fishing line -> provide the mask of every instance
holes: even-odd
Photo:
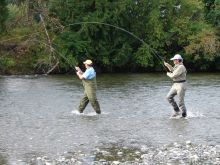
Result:
[[[129,34],[141,42],[141,43],[146,45],[151,50],[153,55],[160,61],[162,61],[162,63],[163,67],[167,70],[168,69],[164,66],[163,61],[164,61],[163,57],[160,56],[157,51],[153,49],[142,39],[138,37],[138,36],[131,32],[125,29],[118,26],[117,26],[110,24],[102,22],[98,22],[92,21],[93,22],[89,21],[91,22],[78,22],[67,25],[68,26],[78,25],[87,24],[98,24],[112,27],[122,31],[128,34]],[[37,33],[28,34],[30,35],[25,35],[21,36],[8,39],[0,41],[0,43],[8,41],[19,38],[22,38],[26,36],[29,36],[40,33],[41,32],[35,32]],[[69,65],[75,69],[75,66],[74,68],[70,62],[69,64],[69,62],[66,57],[65,57],[55,49],[52,47],[55,52],[68,62]],[[46,46],[50,47],[47,43]],[[45,45],[45,43],[41,43]],[[36,41],[39,42],[41,41]]]
[[[37,42],[46,46],[47,47],[52,48],[52,50],[65,60],[70,66],[72,68],[76,71],[75,67],[76,66],[71,64],[73,63],[70,63],[68,59],[64,56],[52,46],[47,44],[44,42],[43,42],[35,39],[31,41],[36,42]]]
[[[156,51],[157,50],[152,49],[144,40],[138,37],[138,36],[131,32],[125,29],[111,24],[101,22],[91,21],[93,22],[88,21],[90,22],[78,22],[67,25],[70,26],[76,25],[87,24],[98,24],[108,26],[113,27],[124,32],[129,34],[138,40],[142,43],[146,45],[152,52],[152,53],[158,60],[163,62],[164,61],[163,57],[160,56]],[[163,67],[167,70],[167,69],[162,62]]]
[[[0,43],[6,42],[14,39],[22,38],[27,36],[31,36],[32,35],[41,33],[42,32],[37,32],[35,33],[29,34],[21,36],[11,38],[3,40],[0,40]]]
[[[66,61],[71,67],[72,68],[75,70],[75,66],[70,63],[68,59],[59,52],[52,46],[49,45],[44,42],[34,39],[35,40],[32,39],[31,41],[40,43],[44,45],[45,45],[45,46],[50,48],[50,46],[55,53],[56,53]],[[0,40],[0,43],[6,42],[14,39],[23,38],[24,37],[33,35],[41,33],[42,32],[38,32],[30,34],[29,34],[17,37],[15,37],[3,40]]]

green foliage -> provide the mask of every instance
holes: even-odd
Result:
[[[203,1],[205,4],[205,18],[216,27],[220,30],[220,0],[203,0]]]
[[[151,66],[152,67],[154,65],[152,52],[151,51],[149,47],[150,46],[144,45],[142,47],[138,49],[138,50],[135,54],[135,59],[139,65],[143,67],[147,67]]]
[[[218,54],[220,51],[220,43],[217,38],[213,31],[206,30],[204,30],[200,33],[198,34],[190,37],[189,39],[190,43],[189,45],[185,47],[186,54],[189,61],[194,61],[194,67],[200,70],[206,70],[212,67],[213,63],[218,56]]]
[[[0,59],[0,72],[2,73],[6,73],[9,69],[15,65],[15,61],[13,59],[6,56],[1,56]]]
[[[161,71],[164,67],[161,64],[161,58],[170,58],[174,54],[179,53],[183,55],[185,63],[193,70],[207,70],[211,68],[218,69],[217,65],[212,64],[219,59],[218,55],[220,51],[219,44],[220,25],[219,24],[220,0],[205,0],[201,1],[195,0],[114,0],[92,0],[88,1],[84,0],[61,0],[63,1],[53,0],[30,1],[18,0],[12,1],[8,0],[9,15],[3,18],[8,18],[4,25],[6,25],[8,32],[7,36],[0,36],[1,39],[16,38],[13,42],[27,50],[25,55],[29,54],[32,56],[24,56],[30,63],[30,68],[34,68],[39,72],[45,73],[59,59],[59,70],[65,72],[70,70],[76,65],[81,64],[84,60],[88,58],[93,60],[95,64],[100,70],[112,72],[117,70],[126,71],[136,69],[135,71],[146,69]],[[54,50],[51,53],[49,38],[45,34],[45,30],[39,18],[39,13],[43,16],[50,39]],[[207,22],[212,23],[211,27]]]
[[[54,44],[54,49],[55,47],[57,57],[60,59],[61,63],[61,67],[67,70],[70,69],[76,65],[78,65],[79,61],[82,61],[86,59],[86,52],[88,42],[84,41],[80,41],[80,39],[78,35],[67,31],[61,34],[55,39]]]
[[[38,73],[45,73],[50,67],[49,55],[50,49],[49,49],[47,41],[43,38],[41,33],[37,33],[34,31],[40,28],[36,25],[35,27],[33,24],[32,28],[28,27],[21,27],[23,28],[17,27],[12,29],[6,34],[8,35],[0,36],[0,57],[1,57],[3,61],[1,65],[0,72],[11,73],[11,74],[32,73],[35,71]],[[14,62],[10,64],[10,60]],[[44,37],[44,32],[43,35]]]
[[[26,20],[26,18],[25,18],[27,14],[27,4],[25,3],[21,3],[19,6],[15,4],[8,4],[8,7],[7,5],[9,12],[9,14],[7,22],[7,28],[12,28],[19,27],[19,26],[23,28],[25,27],[22,26]]]
[[[0,19],[0,33],[4,32],[5,30],[5,21],[6,21],[8,16],[8,12],[6,0],[1,0],[0,3],[0,12],[1,10]]]
[[[72,36],[70,41],[67,36],[63,38],[59,34],[58,39],[69,46],[62,46],[61,51],[67,50],[65,57],[68,59],[74,58],[75,61],[80,61],[84,58],[90,58],[95,60],[97,65],[105,70],[112,71],[114,67],[121,68],[128,66],[132,67],[159,68],[163,69],[160,62],[153,52],[157,51],[162,56],[167,56],[168,58],[175,53],[183,53],[187,50],[186,58],[192,56],[196,53],[188,51],[193,48],[203,34],[205,28],[209,28],[210,31],[215,31],[204,21],[203,12],[204,5],[201,1],[193,0],[161,0],[157,1],[149,0],[136,1],[130,0],[123,0],[116,1],[104,0],[82,1],[62,1],[50,0],[50,12],[52,16],[58,18],[66,28],[65,27],[64,33],[68,32],[68,37]],[[219,50],[216,46],[214,51],[208,50],[204,43],[205,39],[199,43],[202,48],[199,55],[212,62],[214,59],[214,54]],[[92,22],[92,21],[105,23],[122,28],[133,34],[133,36],[126,32],[113,27],[100,24],[91,24],[87,23],[74,25],[70,25],[72,24],[80,22]],[[215,40],[217,45],[215,33],[212,33],[211,38]],[[141,38],[146,44],[135,37],[134,35]],[[194,39],[196,35],[198,39]],[[70,56],[70,52],[73,54]]]

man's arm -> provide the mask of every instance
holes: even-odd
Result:
[[[75,68],[77,72],[76,73],[79,78],[80,79],[82,79],[80,80],[84,79],[82,70],[78,67],[75,67]]]
[[[180,66],[174,71],[173,72],[173,73],[168,72],[167,75],[168,76],[171,78],[175,78],[182,74],[184,72],[184,68],[181,66]]]

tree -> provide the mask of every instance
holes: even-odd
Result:
[[[220,0],[203,0],[203,1],[205,5],[205,16],[206,20],[208,20],[212,25],[218,29],[218,34],[220,37]]]
[[[16,41],[16,43],[21,43],[20,40],[24,41],[31,54],[35,54],[35,64],[40,72],[41,68],[45,71],[58,65],[60,70],[65,72],[88,58],[92,59],[102,71],[116,72],[121,71],[163,71],[162,58],[170,58],[173,54],[178,53],[182,54],[184,58],[184,62],[192,69],[205,70],[209,69],[218,58],[219,48],[219,39],[216,32],[218,27],[218,0],[206,0],[202,1],[194,0],[115,0],[65,0],[61,1],[55,0],[35,0],[31,1],[19,0],[7,0],[11,3],[8,7],[10,11],[10,16],[7,20],[7,30],[14,36],[21,36],[31,34],[28,36]],[[214,7],[207,8],[204,19],[204,1],[210,2]],[[208,24],[213,19],[212,27]],[[30,35],[35,32],[37,35]],[[215,11],[213,17],[210,16]]]
[[[0,3],[0,12],[1,10],[0,19],[0,33],[4,32],[5,30],[5,21],[6,21],[8,16],[8,12],[6,0],[1,0]]]

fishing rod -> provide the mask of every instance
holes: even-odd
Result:
[[[73,68],[76,73],[77,71],[75,67],[76,67],[74,64],[74,66],[70,63],[68,59],[60,53],[50,45],[46,44],[47,43],[34,39],[36,40],[32,40],[32,41],[40,43],[46,46],[47,47],[51,48],[53,52],[54,51],[55,52],[61,57],[69,64],[71,68]],[[0,40],[0,43],[2,43],[12,40],[22,38],[27,36],[36,35],[34,34],[38,34],[41,32],[36,32],[34,33],[20,36],[7,39],[3,40]]]
[[[76,73],[77,71],[75,67],[76,67],[76,66],[69,62],[69,60],[58,51],[52,46],[48,44],[47,44],[44,42],[37,40],[32,40],[33,42],[37,42],[46,46],[47,47],[51,48],[53,52],[57,53],[60,57],[61,57],[69,64],[71,68],[73,68]]]
[[[76,73],[77,71],[75,67],[77,66],[71,64],[68,59],[59,52],[53,47],[52,46],[47,44],[44,42],[37,40],[32,40],[33,42],[37,42],[44,45],[45,46],[51,48],[53,52],[57,53],[60,57],[61,57],[69,64],[71,68],[73,68]],[[28,36],[30,35],[23,35],[24,36],[14,37],[9,39],[3,40],[0,41],[0,43],[6,42],[14,39],[21,38]],[[37,33],[32,33],[31,35],[41,33],[39,32],[35,32]]]
[[[148,47],[151,51],[154,56],[160,61],[162,61],[162,65],[165,69],[167,72],[167,68],[163,63],[165,60],[159,55],[157,51],[153,49],[142,39],[133,33],[125,29],[118,26],[117,26],[110,24],[102,22],[91,21],[89,22],[78,22],[67,25],[69,26],[85,24],[98,24],[106,26],[109,26],[115,28],[124,32],[131,35],[132,36],[138,40],[143,44],[147,46],[148,46]],[[75,65],[74,68],[70,62],[69,64],[69,62],[66,57],[65,57],[58,52],[53,48],[54,51],[58,53],[58,55],[60,55],[64,60],[65,58],[65,60],[76,72]],[[11,38],[13,39],[17,38],[21,38],[26,36],[30,36],[28,35],[23,35],[23,36]],[[5,39],[7,40],[0,41],[0,43],[3,42],[11,40],[11,39]],[[31,35],[40,33],[41,32],[37,32],[32,34]],[[45,45],[49,47],[51,46],[49,45]],[[43,43],[44,45],[46,44],[44,43]]]
[[[163,66],[166,70],[167,72],[167,68],[163,63],[165,61],[158,53],[158,52],[150,47],[149,44],[148,44],[142,39],[133,33],[125,29],[118,26],[117,26],[110,24],[102,22],[90,21],[86,21],[88,22],[78,22],[67,25],[70,26],[76,25],[87,24],[98,24],[108,26],[113,27],[124,32],[129,34],[138,40],[143,44],[147,46],[149,46],[147,47],[151,50],[153,55],[160,61],[162,61],[162,63]]]
[[[28,34],[16,37],[8,38],[10,39],[0,40],[0,43],[6,42],[12,40],[22,38],[27,36],[36,35],[34,34],[39,34],[41,32],[35,32],[37,33]]]

